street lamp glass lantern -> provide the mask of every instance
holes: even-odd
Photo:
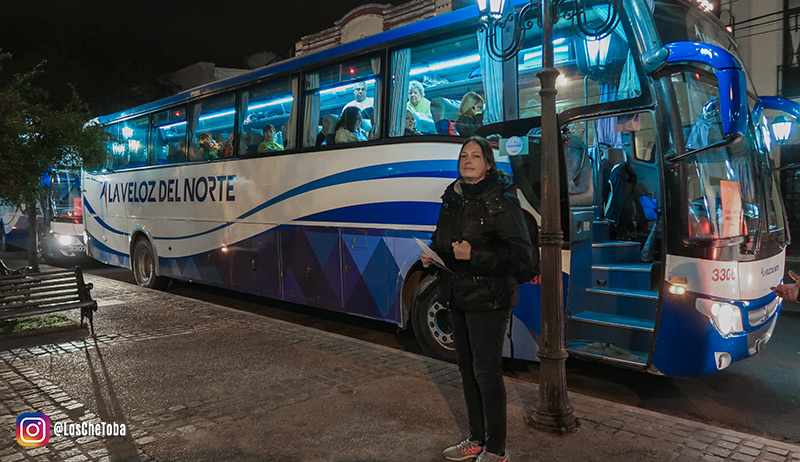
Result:
[[[504,6],[505,0],[477,0],[480,13],[482,18],[487,18],[491,16],[493,18],[498,19],[502,17]]]
[[[771,125],[774,137],[776,141],[781,142],[786,142],[790,138],[792,130],[792,120],[785,116],[781,115],[782,116],[777,117]]]

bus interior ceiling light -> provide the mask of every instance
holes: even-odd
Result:
[[[274,105],[277,105],[293,101],[293,96],[288,96],[290,97],[280,98],[275,100],[248,106],[247,109],[249,111],[266,107]]]
[[[322,90],[318,93],[321,95],[331,94],[335,93],[344,92],[352,89],[356,82],[345,84],[333,88]],[[367,86],[375,83],[376,79],[372,78],[362,82]]]

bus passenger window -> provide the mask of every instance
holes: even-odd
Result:
[[[151,137],[154,154],[149,165],[161,165],[171,163],[177,163],[186,162],[187,158],[186,123],[186,109],[184,105],[180,107],[158,112],[153,115],[153,126],[151,130]]]
[[[618,26],[607,36],[596,39],[588,39],[573,27],[570,21],[558,21],[555,26],[553,43],[554,63],[560,74],[556,82],[558,112],[574,107],[623,100],[642,95],[641,76],[637,75],[632,51],[623,27]],[[540,85],[537,73],[542,67],[542,34],[529,34],[517,56],[519,113],[520,117],[533,117],[541,114]],[[604,13],[592,6],[587,6],[579,13],[587,24],[602,20]]]
[[[232,92],[225,95],[201,100],[192,106],[194,118],[194,135],[188,153],[189,161],[204,161],[222,159],[225,154],[221,145],[235,132],[236,111],[235,106],[235,96]],[[235,153],[231,152],[231,157]]]
[[[417,134],[406,130],[406,109],[413,113],[416,124],[415,128],[421,135],[437,135],[468,136],[484,123],[484,119],[494,122],[502,119],[502,102],[498,97],[486,102],[485,94],[501,94],[502,78],[483,78],[484,76],[499,75],[499,65],[486,56],[480,57],[476,35],[467,35],[394,52],[392,56],[392,72],[395,77],[392,92],[392,103],[389,132],[391,136],[407,136]],[[485,105],[478,111],[474,106],[479,103]],[[458,131],[459,118],[464,134]],[[470,106],[462,111],[462,105]]]
[[[359,142],[377,138],[379,134],[378,120],[378,72],[380,68],[380,60],[375,58],[342,64],[317,71],[306,75],[306,108],[303,146],[316,146]]]
[[[291,78],[278,81],[271,82],[257,86],[242,92],[242,101],[244,113],[243,123],[239,145],[243,155],[254,155],[260,152],[277,151],[277,146],[281,146],[280,150],[293,148],[295,145],[290,124],[294,101]],[[267,127],[271,127],[273,131],[272,140],[265,140],[264,132]],[[264,143],[264,150],[259,148]]]
[[[123,122],[120,125],[120,143],[119,148],[114,151],[114,157],[115,161],[112,169],[117,170],[147,166],[148,150],[148,138],[149,116],[145,116]]]

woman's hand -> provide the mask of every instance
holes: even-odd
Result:
[[[771,287],[771,289],[778,294],[781,298],[795,302],[798,301],[798,294],[800,291],[800,277],[793,271],[789,270],[789,277],[796,282],[792,283],[787,283],[781,284],[776,287]]]
[[[434,263],[430,256],[423,252],[420,256],[421,262],[422,260],[423,267],[427,268]]]
[[[467,241],[461,241],[459,242],[453,242],[452,245],[455,257],[458,260],[470,260],[471,256],[471,244]]]

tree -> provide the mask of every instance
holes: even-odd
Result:
[[[53,169],[79,169],[82,164],[98,164],[103,156],[103,147],[107,136],[100,127],[85,123],[91,118],[87,107],[73,90],[70,101],[61,107],[54,107],[49,101],[47,92],[35,84],[35,79],[43,73],[43,62],[26,73],[4,76],[0,85],[0,173],[0,200],[8,205],[25,208],[29,222],[29,265],[38,270],[38,239],[36,206],[43,194],[42,179],[47,172]],[[2,64],[12,55],[0,52],[0,75],[2,75]]]

